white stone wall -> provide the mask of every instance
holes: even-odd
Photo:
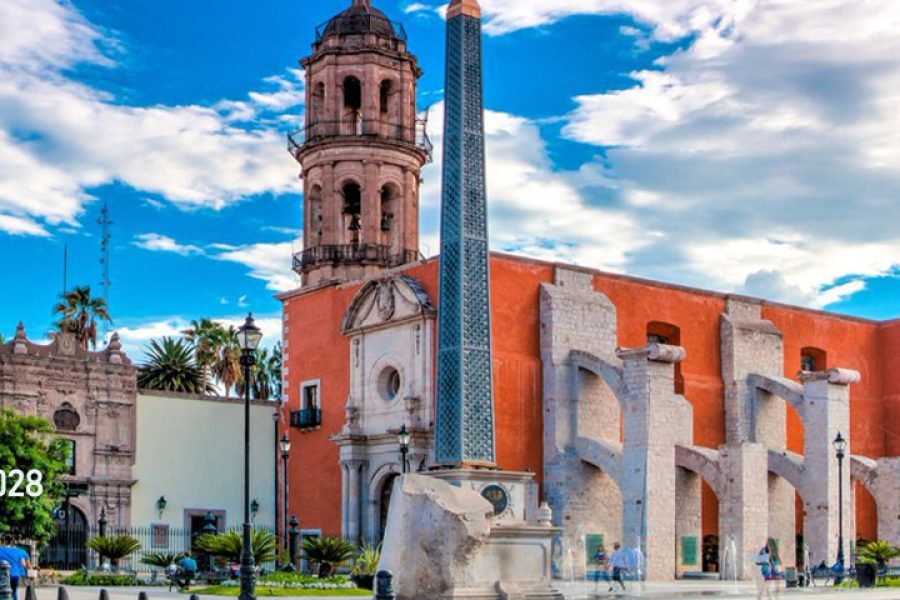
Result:
[[[131,525],[143,527],[158,523],[180,528],[189,526],[186,511],[223,511],[226,527],[239,526],[243,521],[244,404],[241,400],[160,392],[140,391],[137,400],[137,450],[133,474],[137,481],[132,490]],[[277,407],[273,402],[254,402],[251,406],[251,499],[259,501],[260,509],[253,522],[261,526],[275,526],[275,439],[273,415]],[[168,501],[161,516],[156,504],[161,495]]]

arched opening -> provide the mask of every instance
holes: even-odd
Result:
[[[827,351],[814,347],[805,347],[801,349],[801,370],[809,372],[827,370]]]
[[[880,539],[878,528],[878,509],[876,501],[869,491],[861,482],[853,480],[853,484],[852,488],[854,492],[852,505],[855,512],[855,528],[856,532],[855,536],[856,540],[851,540],[851,547],[854,547],[856,542],[861,540],[865,542],[872,541]]]
[[[396,479],[399,473],[391,473],[385,477],[379,496],[379,539],[383,540],[385,535],[389,510],[393,488]]]
[[[56,531],[49,544],[41,554],[40,563],[42,567],[60,570],[74,570],[88,564],[86,543],[89,539],[89,531],[87,518],[81,510],[67,499],[64,503],[53,512],[56,527]]]
[[[344,103],[342,134],[347,135],[362,135],[363,120],[361,114],[362,104],[362,84],[356,77],[348,76],[344,81],[342,86]]]
[[[77,430],[80,424],[80,417],[72,405],[68,402],[64,402],[59,409],[54,412],[53,419],[54,424],[57,430],[62,431],[68,431],[73,432]]]
[[[393,84],[390,80],[383,80],[379,87],[379,98],[380,100],[379,105],[381,117],[383,119],[387,119],[389,114]]]
[[[308,247],[316,246],[322,244],[324,218],[322,212],[322,188],[318,185],[313,185],[309,192],[308,207],[309,213],[307,221],[309,241],[306,245]]]
[[[591,372],[584,369],[578,369],[578,406],[577,433],[578,437],[597,439],[615,446],[621,446],[624,441],[624,430],[622,410],[613,390],[602,378]]]
[[[313,86],[311,94],[310,120],[312,137],[326,134],[320,129],[323,127],[325,119],[325,87],[324,83],[320,82]]]
[[[391,246],[394,254],[400,250],[396,247],[399,241],[396,232],[395,219],[400,200],[400,190],[395,184],[387,184],[381,189],[380,196],[380,210],[381,216],[380,229],[382,237],[382,245]]]
[[[342,211],[344,224],[345,238],[351,243],[358,243],[360,238],[360,232],[362,228],[361,219],[361,211],[362,195],[360,185],[354,181],[348,181],[342,186],[343,204],[343,209]]]
[[[663,344],[677,346],[681,346],[681,340],[680,329],[678,326],[668,323],[656,321],[652,321],[647,324],[647,344]],[[674,390],[676,394],[684,395],[684,379],[682,371],[682,362],[676,362],[674,370]]]

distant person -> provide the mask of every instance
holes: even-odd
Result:
[[[593,562],[595,566],[595,571],[594,575],[595,583],[595,590],[600,579],[608,579],[608,567],[609,557],[604,546],[601,542],[596,548],[593,558]]]
[[[628,569],[628,554],[622,549],[620,544],[616,542],[612,553],[609,559],[609,564],[612,569],[612,579],[610,583],[609,591],[614,591],[614,586],[617,582],[621,587],[622,591],[626,590],[623,578],[623,572]]]
[[[764,591],[768,599],[772,597],[769,588],[770,575],[772,571],[772,566],[768,542],[753,556],[753,562],[755,566],[753,573],[753,578],[756,585],[756,599],[761,600]]]
[[[636,579],[640,579],[643,565],[643,556],[639,547],[637,546],[625,551],[626,557],[627,568],[629,572],[633,573]]]
[[[184,585],[185,589],[190,589],[190,586],[196,575],[198,567],[196,560],[192,556],[190,551],[188,551],[179,563],[179,567]]]
[[[12,600],[18,600],[17,592],[20,581],[26,579],[28,571],[32,568],[29,554],[14,544],[14,539],[8,536],[4,539],[3,544],[0,548],[0,560],[4,560],[10,564],[10,585],[12,592]]]

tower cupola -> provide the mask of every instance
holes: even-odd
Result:
[[[318,28],[311,55],[300,61],[306,72],[306,110],[305,127],[289,136],[289,149],[302,168],[304,184],[304,250],[294,258],[294,269],[301,275],[304,285],[364,278],[386,269],[418,260],[418,223],[420,170],[431,158],[431,145],[425,131],[425,123],[417,117],[416,86],[422,73],[415,56],[407,50],[405,29],[371,6],[370,0],[353,0],[352,5]]]

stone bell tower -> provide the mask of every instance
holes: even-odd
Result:
[[[345,281],[364,278],[382,270],[415,261],[419,256],[418,220],[420,171],[431,158],[431,145],[425,133],[425,123],[416,117],[416,80],[423,75],[416,58],[407,50],[405,29],[371,6],[369,0],[353,0],[350,7],[317,28],[312,54],[300,62],[306,73],[306,111],[305,128],[289,136],[289,150],[302,167],[304,186],[304,250],[294,257],[294,266],[305,286],[333,280]]]

